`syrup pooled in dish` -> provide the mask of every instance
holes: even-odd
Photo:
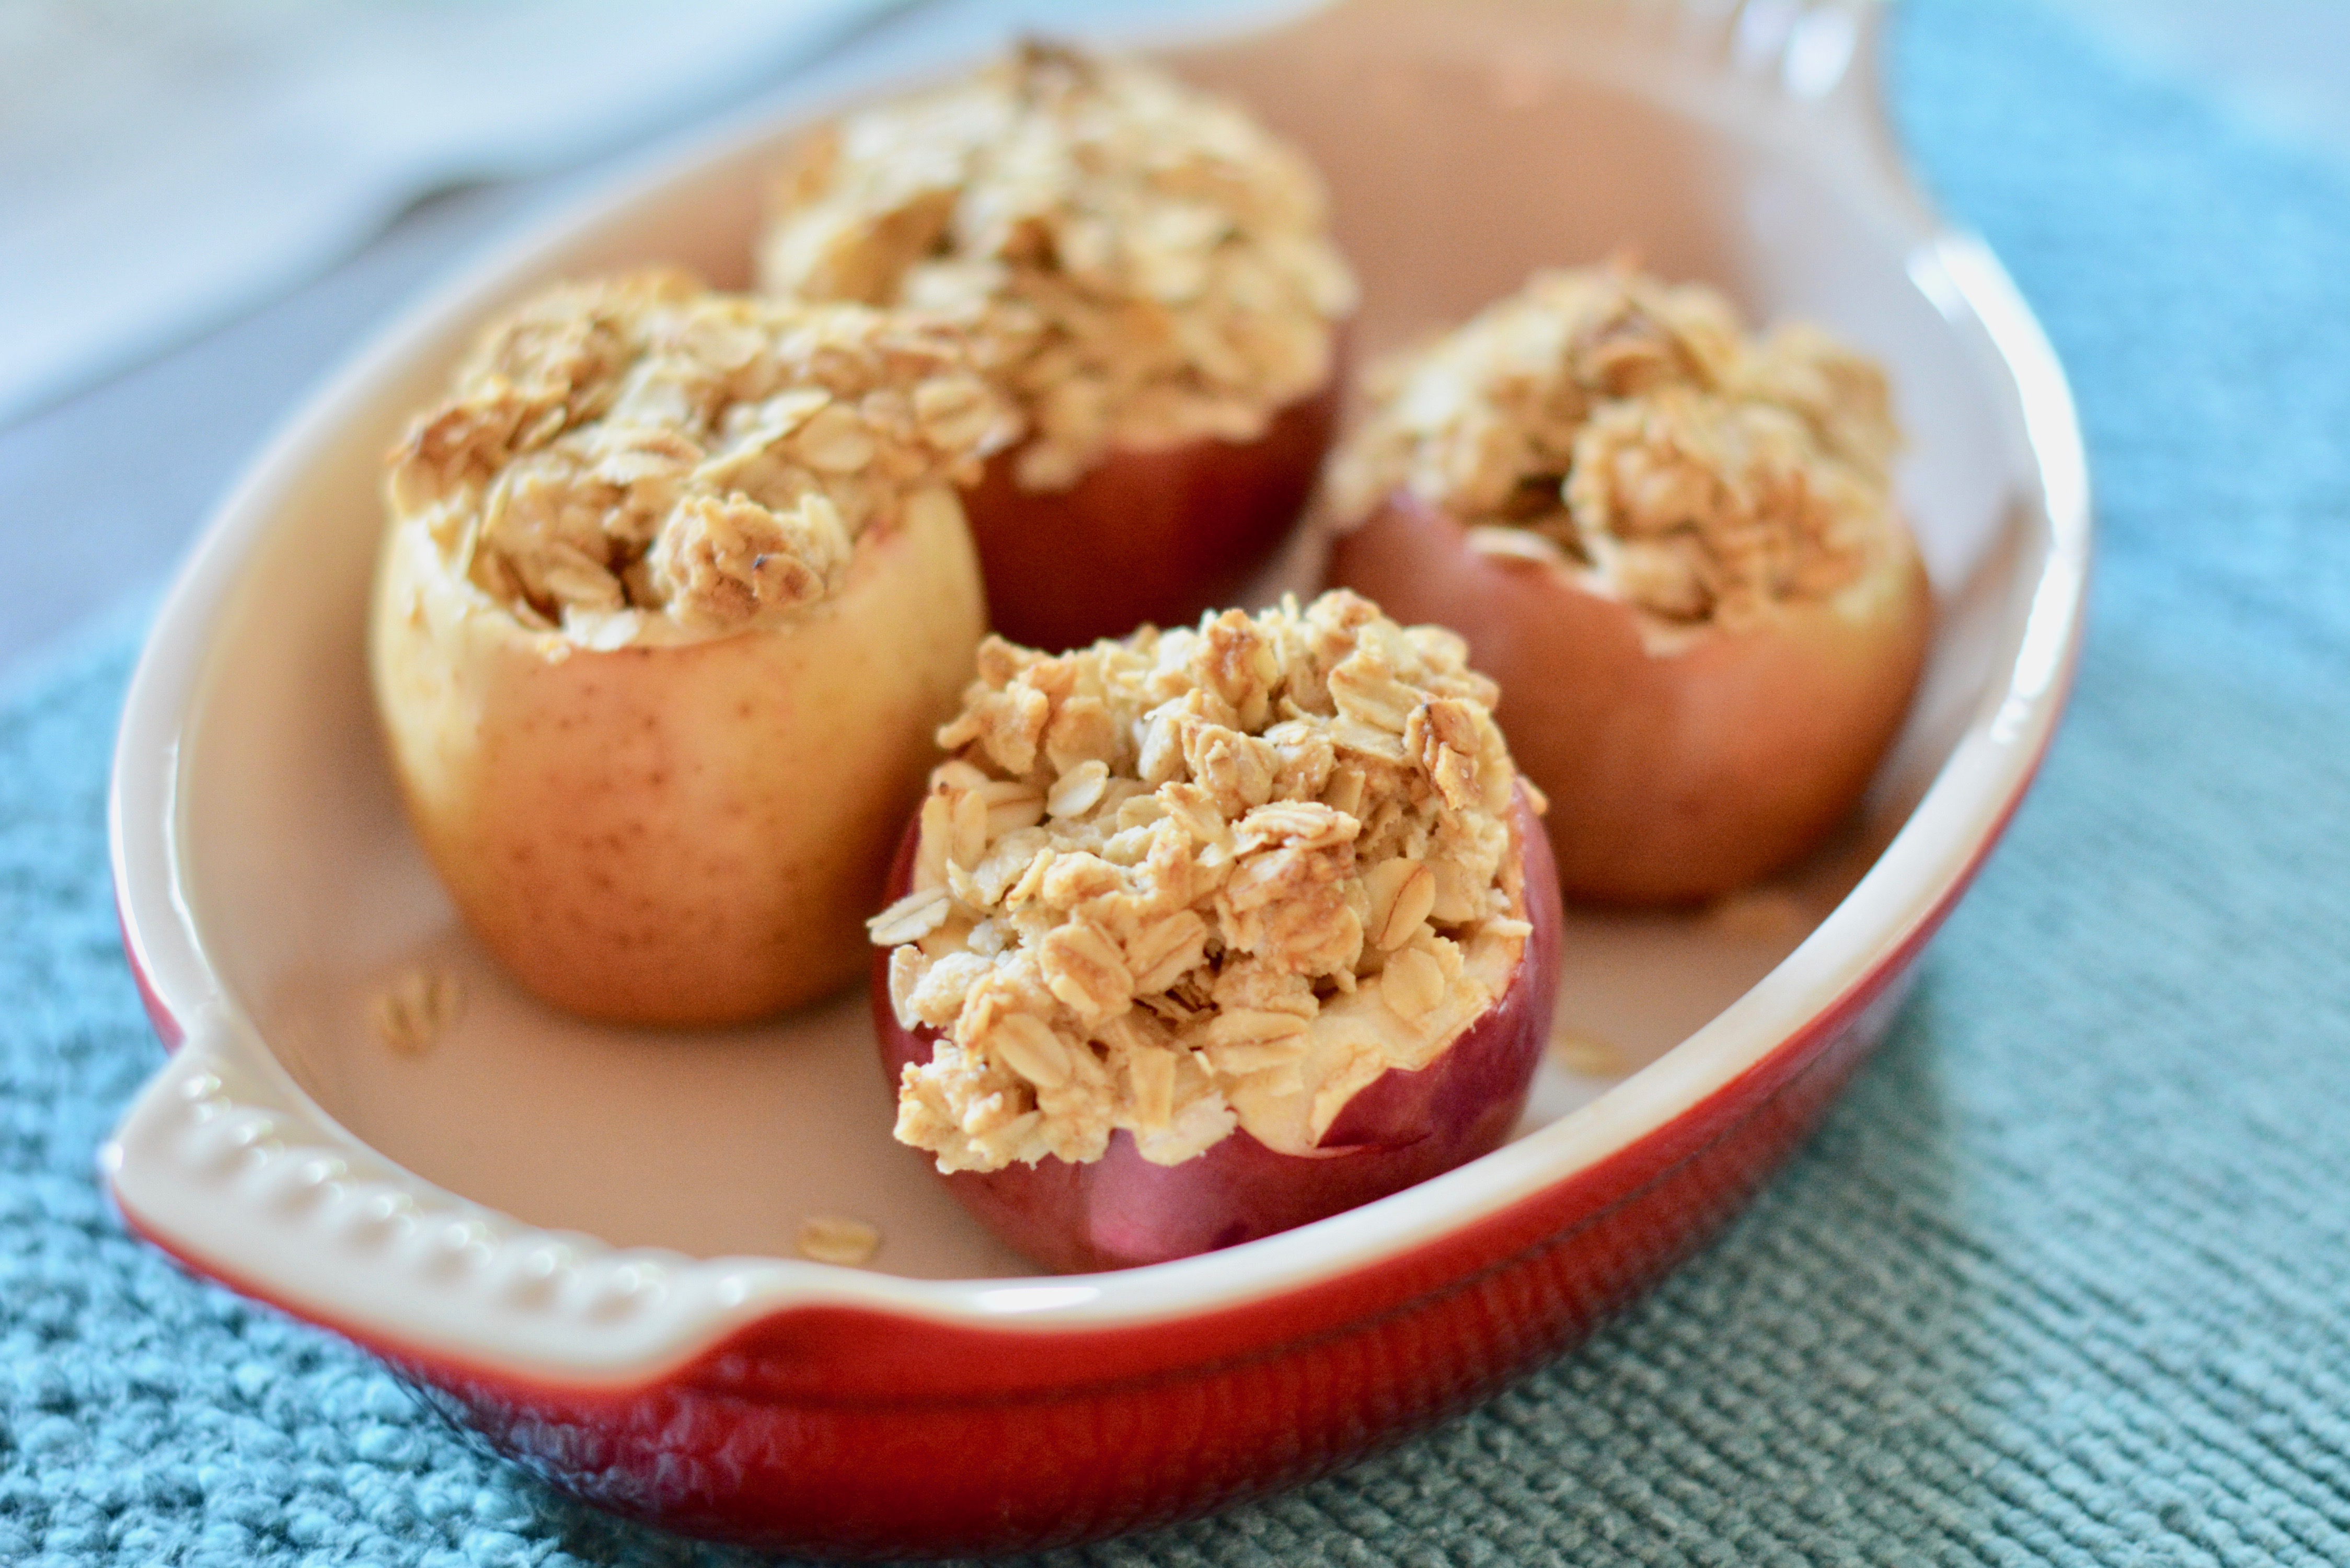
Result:
[[[1264,1232],[1378,1195],[1357,1182],[1386,1158],[1399,1187],[1492,1147],[1514,1118],[1546,1026],[1557,940],[1527,897],[1527,853],[1541,846],[1492,708],[1493,684],[1467,667],[1460,639],[1434,627],[1399,628],[1360,597],[1339,593],[1262,612],[1210,614],[1196,629],[1151,630],[1053,658],[991,639],[962,713],[940,732],[946,748],[901,862],[902,895],[872,922],[873,940],[889,950],[876,1011],[899,1061],[897,1137],[931,1152],[941,1172],[995,1173],[976,1210],[1013,1201],[1020,1222],[997,1228],[1048,1262],[1141,1262],[1200,1248],[1133,1233],[1039,1239],[1035,1200],[1003,1182],[1041,1163],[1188,1170],[1243,1213],[1202,1217],[1197,1193],[1170,1199],[1170,1230]],[[1440,1083],[1427,1069],[1477,1036],[1476,1100],[1348,1114],[1374,1085]],[[1040,1206],[1079,1231],[1105,1207],[1133,1209],[1099,1185]],[[1324,1189],[1349,1195],[1314,1212],[1290,1212]],[[1484,1029],[1513,994],[1511,1029]]]
[[[1549,826],[1569,893],[1611,901],[1673,901],[1721,894],[1798,858],[1848,812],[1899,724],[1922,663],[1931,609],[1922,566],[1893,499],[1889,463],[1899,443],[1883,372],[1818,329],[1797,324],[1750,337],[1726,298],[1700,286],[1670,286],[1618,267],[1546,273],[1452,332],[1379,367],[1369,380],[1374,410],[1330,462],[1326,484],[1338,527],[1331,574],[1406,614],[1454,625],[1506,691],[1501,712],[1524,767],[1554,802]]]
[[[488,329],[441,404],[419,416],[390,456],[388,529],[371,621],[371,668],[392,760],[421,838],[469,922],[520,980],[551,1002],[592,1015],[657,1023],[712,1023],[757,1016],[837,989],[859,962],[859,920],[879,889],[897,819],[920,786],[926,732],[951,709],[983,618],[976,571],[952,486],[1013,437],[1017,421],[951,327],[904,314],[722,295],[672,271],[550,287]]]
[[[1244,577],[1296,520],[1332,428],[1337,389],[1338,326],[1354,309],[1355,282],[1329,237],[1322,182],[1306,161],[1234,107],[1140,64],[1035,44],[966,79],[851,114],[805,140],[775,184],[759,258],[762,286],[776,294],[938,309],[966,324],[1028,421],[1027,440],[994,462],[970,506],[998,623],[1009,635],[1066,647],[1147,620],[1189,621]]]

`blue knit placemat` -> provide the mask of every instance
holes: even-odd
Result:
[[[1339,1477],[1212,1520],[1057,1559],[1097,1563],[2339,1563],[2350,1562],[2350,176],[2239,130],[2195,99],[2125,72],[2028,0],[1918,0],[1900,21],[1895,63],[1905,130],[1948,207],[1988,233],[2038,306],[2076,379],[2099,483],[2104,545],[2092,642],[2073,714],[2041,787],[1939,945],[1897,1033],[1814,1141],[1729,1236],[1600,1337],[1477,1413]],[[117,948],[103,857],[103,769],[132,638],[126,630],[68,657],[0,702],[0,1563],[723,1564],[752,1560],[608,1521],[465,1449],[348,1345],[189,1278],[120,1231],[95,1188],[91,1153],[156,1056]]]

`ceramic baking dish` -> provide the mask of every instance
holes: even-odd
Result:
[[[1366,293],[1363,350],[1460,317],[1538,266],[1635,250],[1654,271],[1721,283],[1758,317],[1811,316],[1885,359],[1911,441],[1899,481],[1935,578],[1940,623],[1926,688],[1860,818],[1828,852],[1770,888],[1705,915],[1570,918],[1558,1041],[1516,1139],[1441,1179],[1297,1231],[1184,1262],[1100,1276],[1033,1278],[965,1220],[889,1127],[861,996],[758,1029],[671,1035],[586,1025],[544,1011],[504,981],[463,935],[402,822],[372,724],[361,647],[381,453],[487,313],[548,277],[660,259],[743,282],[762,174],[801,117],[728,136],[606,193],[497,254],[388,331],[279,436],[215,517],[161,614],[124,714],[112,798],[114,865],[127,946],[171,1057],[135,1101],[103,1160],[125,1220],[195,1270],[351,1337],[522,1464],[602,1504],[678,1528],[825,1554],[977,1552],[1074,1542],[1181,1518],[1321,1472],[1460,1409],[1559,1351],[1703,1242],[1795,1144],[1887,1024],[1924,946],[1994,843],[2049,742],[2079,636],[2090,518],[2082,451],[2065,381],[2027,309],[1981,244],[1939,223],[1908,186],[1880,119],[1871,67],[1876,7],[1865,5],[1355,5],[1167,54],[1182,72],[1238,95],[1320,160]],[[369,1026],[372,999],[421,963],[459,978],[463,1012],[429,1051],[394,1051]],[[862,1270],[795,1256],[802,1222],[836,1214],[877,1225],[882,1246]]]

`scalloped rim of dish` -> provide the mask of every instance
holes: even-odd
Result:
[[[427,1183],[363,1145],[298,1089],[211,971],[181,883],[180,735],[204,686],[207,648],[252,546],[276,521],[294,480],[399,368],[547,267],[550,258],[676,182],[773,139],[851,94],[834,94],[657,157],[497,250],[386,327],[278,433],[218,510],[161,607],[125,701],[109,798],[112,867],[127,949],[161,1033],[185,1042],[138,1096],[99,1163],[130,1226],[201,1272],[376,1345],[565,1386],[626,1387],[657,1380],[749,1324],[795,1308],[851,1308],[976,1329],[1089,1333],[1215,1313],[1311,1288],[1401,1256],[1510,1209],[1671,1125],[1899,965],[1965,885],[2029,784],[2060,714],[2081,637],[2092,522],[2085,462],[2070,389],[2045,337],[1995,258],[1976,238],[1939,224],[1903,181],[1870,91],[1854,127],[1875,142],[1874,194],[1908,238],[1910,276],[1954,323],[1971,317],[1992,349],[1983,368],[2002,425],[2024,444],[2048,533],[2013,653],[1908,822],[1852,892],[1786,961],[1690,1038],[1589,1105],[1471,1164],[1374,1203],[1283,1235],[1193,1259],[1105,1274],[1010,1280],[912,1280],[795,1259],[687,1257],[528,1225]]]

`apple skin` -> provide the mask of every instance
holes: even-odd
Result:
[[[525,628],[468,581],[452,578],[414,528],[390,527],[378,572],[369,632],[371,673],[387,750],[418,837],[473,932],[516,980],[550,1004],[589,1018],[643,1024],[700,1027],[753,1020],[803,1004],[854,982],[868,945],[862,920],[876,904],[897,832],[935,757],[933,730],[955,711],[985,623],[977,569],[952,490],[941,485],[910,497],[901,516],[859,536],[846,581],[833,597],[784,624],[702,641],[593,651]]]
[[[1145,622],[1165,627],[1191,624],[1205,610],[1232,603],[1298,523],[1336,429],[1345,379],[1341,352],[1323,389],[1281,409],[1258,440],[1242,444],[1209,437],[1159,450],[1115,449],[1067,491],[1024,491],[1014,477],[1019,448],[997,454],[963,500],[982,566],[995,630],[1019,644],[1057,652],[1126,634]]]
[[[1391,1069],[1361,1090],[1338,1115],[1314,1155],[1277,1153],[1241,1129],[1179,1166],[1158,1166],[1141,1157],[1129,1132],[1114,1132],[1103,1158],[1081,1164],[1052,1158],[989,1172],[960,1171],[941,1178],[965,1209],[1001,1239],[1033,1262],[1056,1272],[1095,1272],[1165,1262],[1253,1241],[1360,1206],[1457,1167],[1502,1145],[1517,1121],[1547,1043],[1559,978],[1562,911],[1549,846],[1522,787],[1514,807],[1531,933],[1503,996],[1430,1064],[1417,1070]],[[873,1011],[881,1062],[893,1093],[904,1064],[928,1060],[939,1032],[899,1024],[889,997],[888,952],[881,950],[874,967]],[[910,828],[890,877],[892,898],[909,888],[917,833]]]
[[[1546,824],[1568,898],[1621,907],[1688,904],[1728,893],[1800,860],[1851,812],[1902,723],[1924,664],[1932,622],[1930,587],[1907,529],[1896,529],[1859,581],[1828,600],[1793,607],[1759,628],[1698,631],[1682,648],[1653,653],[1643,644],[1638,611],[1588,590],[1556,565],[1477,552],[1458,518],[1408,497],[1397,497],[1333,544],[1330,580],[1371,597],[1400,621],[1442,623],[1468,639],[1472,664],[1502,685],[1496,714],[1521,771],[1550,797]]]

